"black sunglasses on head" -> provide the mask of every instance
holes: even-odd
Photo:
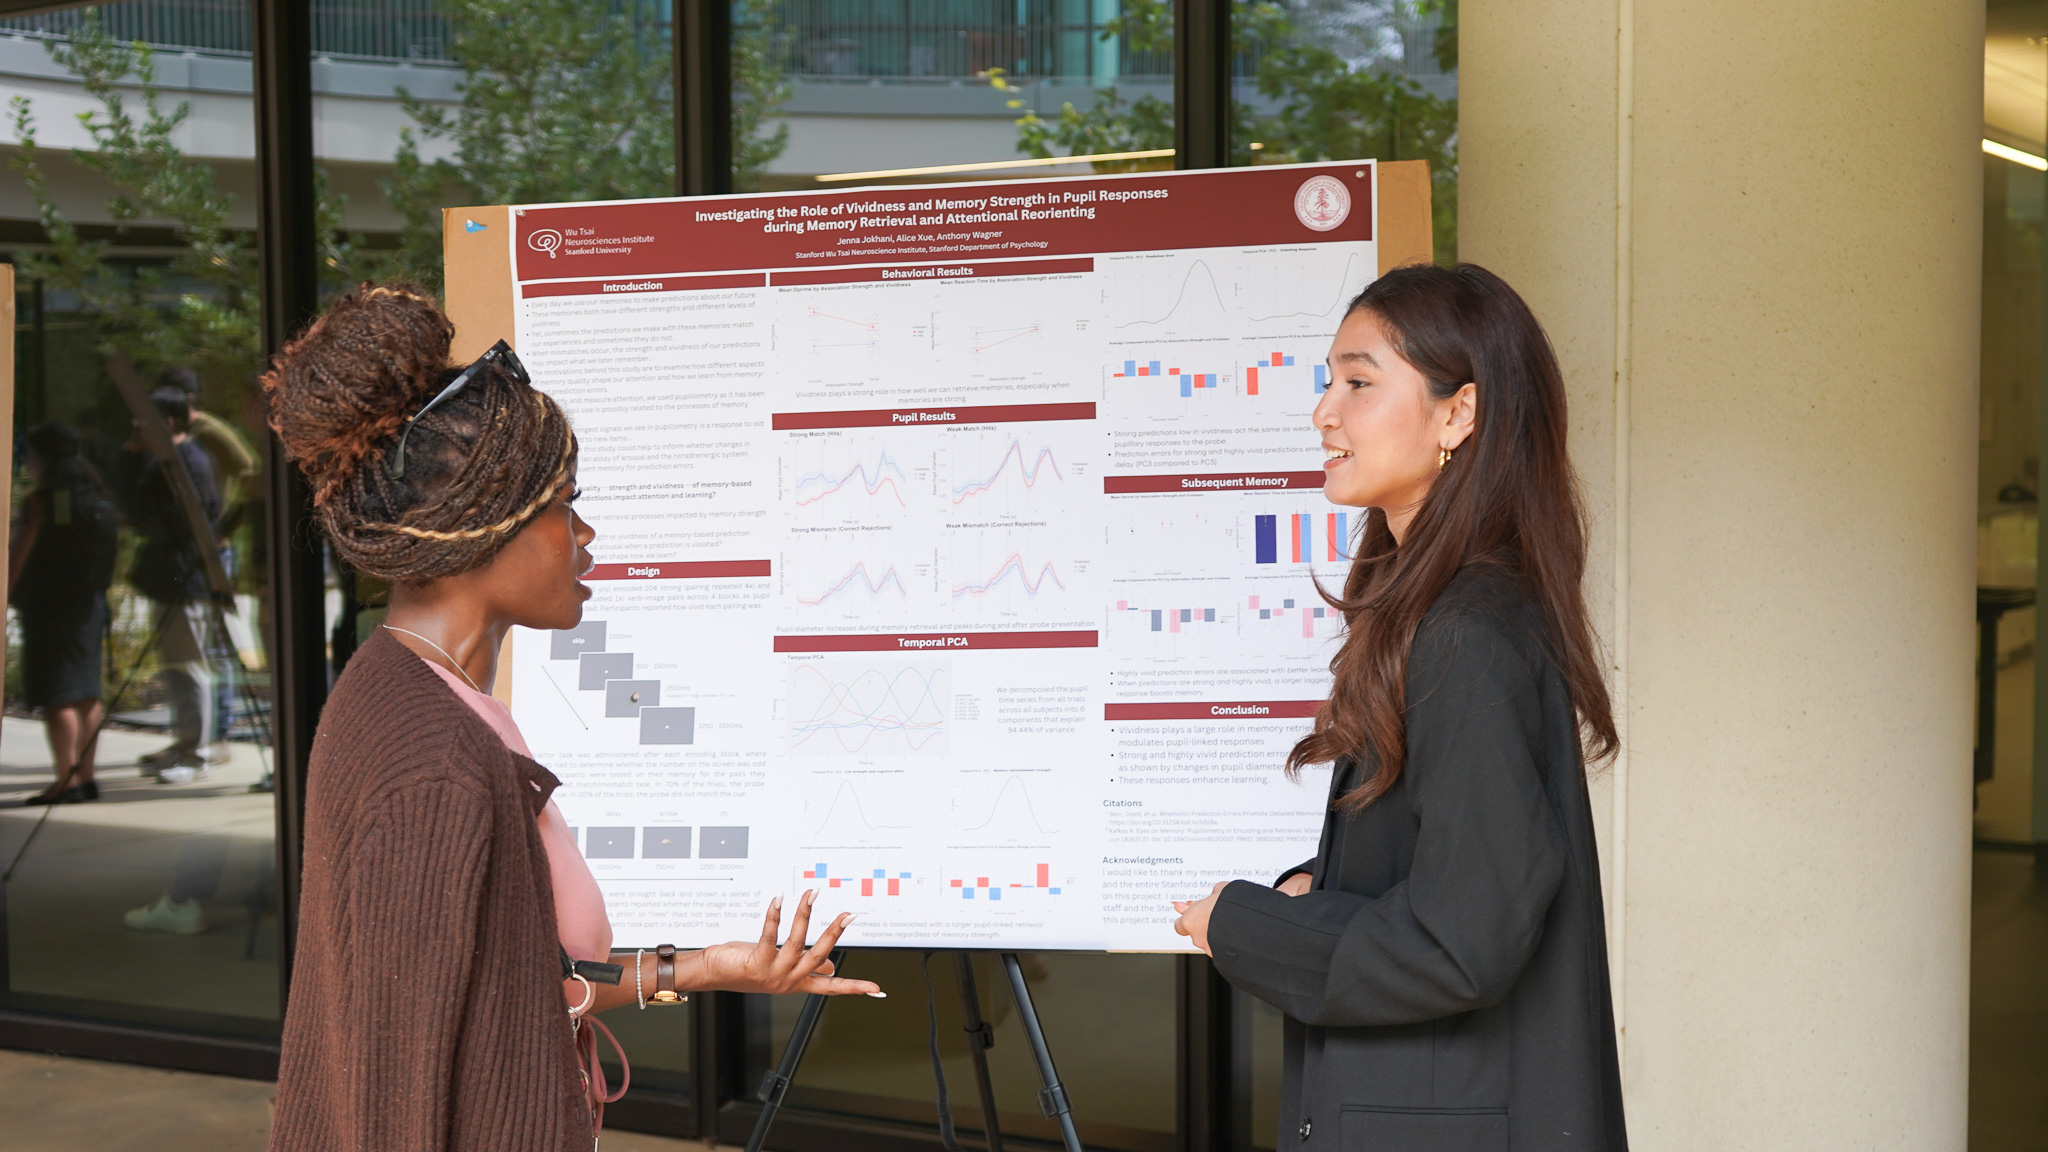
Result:
[[[462,390],[487,366],[494,365],[501,366],[522,384],[530,385],[531,381],[527,371],[516,354],[502,338],[462,372],[406,422],[390,459],[389,474],[394,480],[404,476],[406,440],[413,426],[430,411]]]

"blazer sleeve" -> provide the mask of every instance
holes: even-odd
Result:
[[[355,979],[349,1028],[350,1058],[358,1072],[356,1120],[362,1147],[436,1152],[447,1147],[458,1032],[474,982],[479,913],[492,830],[489,800],[472,786],[449,780],[423,780],[387,792],[356,842],[349,887],[350,962],[345,968]]]
[[[1507,996],[1534,950],[1563,874],[1564,834],[1543,787],[1537,754],[1542,712],[1534,670],[1488,620],[1466,618],[1426,623],[1412,647],[1409,679],[1407,782],[1418,823],[1412,868],[1406,878],[1376,897],[1326,888],[1293,897],[1241,880],[1224,889],[1212,914],[1209,940],[1215,963],[1228,980],[1306,1024],[1337,1027],[1398,1025],[1434,1019],[1498,1003]]]

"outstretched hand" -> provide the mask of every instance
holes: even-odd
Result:
[[[1219,895],[1231,881],[1218,881],[1208,896],[1196,901],[1172,901],[1172,906],[1179,915],[1173,926],[1176,933],[1190,937],[1194,945],[1205,954],[1211,953],[1208,937],[1208,929],[1211,915]]]
[[[782,899],[778,896],[771,902],[760,939],[752,943],[739,941],[709,947],[696,954],[702,969],[690,983],[700,989],[778,994],[795,992],[834,995],[860,993],[880,997],[883,993],[875,982],[836,977],[829,956],[854,914],[838,914],[809,947],[805,945],[816,890],[807,890],[798,901],[786,940],[779,940]]]

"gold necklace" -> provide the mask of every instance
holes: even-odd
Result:
[[[402,633],[415,638],[427,644],[444,657],[453,668],[478,694],[484,694],[483,691],[469,675],[459,662],[454,659],[447,651],[428,637],[412,631],[385,623],[380,625],[390,631]]]

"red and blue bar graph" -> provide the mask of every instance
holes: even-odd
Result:
[[[1005,887],[1012,889],[1032,889],[1044,891],[1051,895],[1060,895],[1061,888],[1049,884],[1049,864],[1041,863],[1036,865],[1035,884],[1013,883],[1005,885],[999,882],[992,884],[990,878],[985,876],[977,877],[971,885],[961,877],[950,880],[950,887],[962,890],[963,899],[971,900],[976,899],[976,891],[983,892],[982,900],[1001,901]]]
[[[1113,373],[1113,378],[1164,377],[1177,381],[1180,395],[1184,397],[1192,397],[1196,389],[1217,389],[1219,377],[1216,373],[1184,373],[1179,367],[1172,367],[1162,370],[1162,361],[1152,360],[1142,363],[1136,360],[1125,360],[1123,372]]]
[[[885,869],[872,869],[872,875],[858,878],[828,876],[827,863],[819,862],[810,870],[805,870],[802,875],[806,879],[814,879],[831,888],[849,887],[858,880],[861,896],[875,896],[877,884],[886,885],[883,894],[891,896],[901,895],[901,883],[912,878],[912,872],[898,872],[891,876]]]
[[[1289,556],[1292,563],[1308,563],[1315,559],[1315,532],[1312,514],[1295,514],[1287,517],[1289,525]],[[1335,562],[1349,559],[1348,512],[1324,513],[1324,559]],[[1275,564],[1279,562],[1279,517],[1272,515],[1255,516],[1255,564]]]
[[[1275,352],[1245,368],[1245,391],[1248,396],[1260,395],[1260,371],[1278,368],[1288,368],[1296,366],[1295,356]],[[1319,394],[1328,388],[1328,365],[1319,363],[1313,365],[1312,376],[1315,392]]]

